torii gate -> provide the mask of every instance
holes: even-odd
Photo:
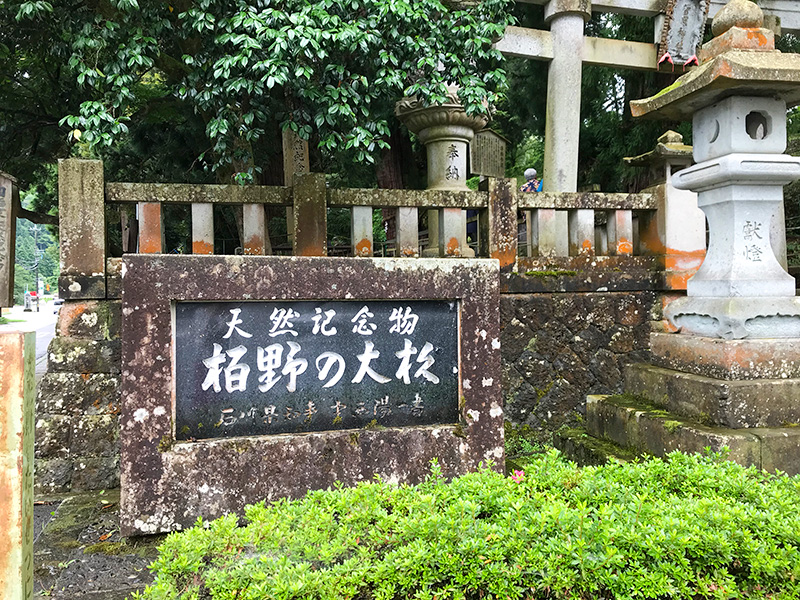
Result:
[[[507,56],[550,61],[548,72],[544,168],[544,192],[577,192],[582,67],[583,63],[624,69],[657,70],[658,48],[656,44],[584,36],[584,23],[590,19],[592,11],[654,17],[654,40],[661,41],[667,0],[519,0],[526,3],[543,5],[549,31],[518,27],[508,27],[503,38],[494,46]],[[772,26],[788,33],[800,33],[800,2],[793,0],[760,0],[759,4],[767,17],[774,17]],[[559,255],[568,255],[568,215],[562,211],[555,214]],[[594,226],[594,210],[576,210],[569,217],[575,231],[592,231]],[[728,0],[711,0],[707,19],[712,19]]]
[[[582,63],[627,69],[657,70],[657,44],[644,43],[584,36],[584,24],[591,16],[591,11],[627,14],[654,17],[654,40],[660,41],[666,0],[517,0],[532,4],[545,5],[545,21],[550,25],[550,31],[508,26],[504,38],[495,45],[506,56],[550,61],[548,72],[544,173],[544,191],[557,192],[577,192],[578,150],[580,122],[581,75]],[[760,0],[759,5],[767,16],[778,17],[777,25],[786,33],[800,33],[800,3],[793,0]],[[711,0],[708,18],[713,18],[718,10],[726,4],[728,0]]]

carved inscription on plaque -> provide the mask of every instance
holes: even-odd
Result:
[[[389,427],[452,423],[458,422],[458,302],[443,301],[374,301],[264,302],[180,302],[175,305],[176,398],[176,439],[182,440],[356,428],[371,424]]]
[[[506,150],[506,141],[503,137],[491,130],[487,129],[477,133],[470,145],[471,172],[474,174],[500,178],[505,176]]]

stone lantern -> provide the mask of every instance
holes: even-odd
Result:
[[[466,184],[468,173],[467,159],[469,151],[469,145],[476,133],[486,126],[488,119],[484,116],[467,114],[457,97],[457,88],[453,85],[449,89],[448,100],[444,104],[426,106],[415,97],[404,98],[395,105],[395,115],[414,133],[426,147],[428,172],[427,178],[429,190],[470,191]],[[428,210],[429,248],[422,255],[461,256],[475,255],[466,244],[466,212],[460,209],[447,208]]]
[[[679,189],[695,191],[709,226],[709,244],[706,257],[698,272],[687,283],[687,297],[671,302],[665,314],[683,333],[728,339],[800,337],[800,301],[795,296],[795,282],[776,258],[770,232],[778,226],[780,247],[785,243],[782,222],[783,186],[800,177],[800,159],[783,154],[786,148],[786,108],[800,103],[800,56],[775,51],[773,31],[763,28],[763,13],[750,0],[731,0],[717,15],[711,27],[716,37],[698,53],[702,64],[656,96],[631,103],[634,116],[650,115],[673,119],[692,119],[694,165],[672,175],[672,184]]]

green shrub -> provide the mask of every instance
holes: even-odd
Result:
[[[142,598],[251,600],[308,598],[329,600],[592,599],[800,598],[800,477],[774,476],[715,458],[672,453],[667,459],[580,469],[552,451],[537,457],[511,479],[486,470],[445,482],[436,463],[428,480],[417,486],[397,486],[377,481],[351,489],[311,492],[303,499],[247,507],[247,526],[239,526],[233,515],[167,537],[152,568],[158,577]]]

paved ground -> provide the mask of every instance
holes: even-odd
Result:
[[[69,600],[73,599],[96,600],[123,600],[135,591],[140,591],[153,580],[147,567],[157,555],[157,545],[164,536],[149,536],[145,538],[121,538],[119,531],[119,490],[38,498],[34,510],[34,580],[35,600]]]
[[[54,336],[57,313],[52,302],[41,303],[39,311],[24,312],[22,306],[16,306],[12,308],[2,310],[2,316],[11,322],[4,324],[0,324],[0,331],[36,331],[36,375],[38,381],[46,370],[47,349],[50,341]]]

